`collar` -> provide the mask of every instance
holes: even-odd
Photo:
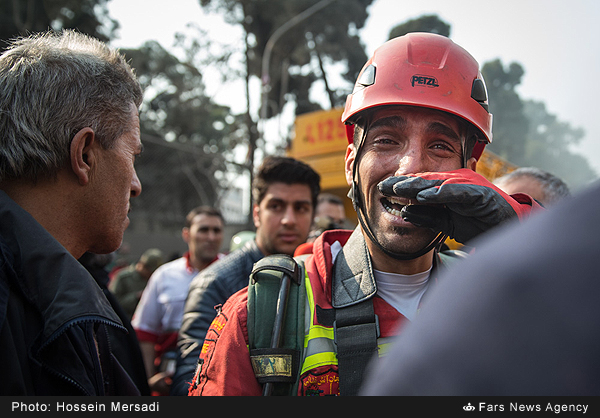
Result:
[[[191,263],[191,256],[189,251],[187,251],[181,256],[185,259],[186,263],[186,270],[190,273],[199,272]],[[207,266],[207,267],[216,261],[224,257],[226,255],[222,253],[218,253],[215,257]]]
[[[191,273],[198,270],[191,264],[191,255],[189,251],[186,251],[183,255],[182,257],[185,259],[186,263],[186,270],[190,273]]]
[[[332,292],[332,307],[339,308],[347,307],[371,298],[375,295],[377,289],[372,267],[371,260],[363,235],[358,226],[353,232],[350,237],[337,256],[334,263],[333,269]]]
[[[331,305],[336,308],[347,307],[372,298],[377,291],[377,287],[370,256],[362,231],[358,225],[343,246],[335,260],[331,277]],[[447,264],[453,259],[465,258],[465,254],[461,251],[449,251],[442,255],[435,251],[433,264],[430,274],[430,280],[437,281],[437,276],[440,266]]]

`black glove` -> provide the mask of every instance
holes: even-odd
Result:
[[[492,184],[480,175],[469,169],[462,169],[449,172],[423,173],[416,176],[403,176],[391,177],[381,182],[378,186],[381,193],[388,196],[395,196],[416,199],[419,204],[405,206],[400,213],[403,219],[417,226],[427,227],[437,232],[442,232],[463,244],[480,234],[499,224],[515,217],[522,218],[530,212],[532,206],[518,202]]]

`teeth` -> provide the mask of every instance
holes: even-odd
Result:
[[[393,208],[388,205],[386,200],[383,200],[382,203],[386,211],[395,216],[399,217],[401,216],[401,212],[398,210]],[[391,202],[403,205],[405,205],[397,202]],[[392,201],[392,199],[389,200]]]
[[[390,203],[404,206],[410,204],[411,204],[411,199],[398,197],[387,197],[386,195],[386,199],[389,200]]]

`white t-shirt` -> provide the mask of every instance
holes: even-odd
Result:
[[[374,270],[375,279],[377,284],[377,294],[408,319],[412,321],[416,315],[422,297],[429,285],[430,269],[424,272],[411,275],[406,275],[390,273]]]
[[[182,257],[158,267],[150,278],[144,290],[131,322],[134,329],[152,334],[157,336],[176,331],[180,328],[183,314],[184,306],[191,280],[198,274],[198,270],[190,267],[186,258]]]
[[[428,287],[430,274],[432,268],[424,272],[411,275],[406,275],[383,272],[374,269],[374,274],[377,286],[377,294],[408,319],[412,321],[416,315],[422,297]],[[337,241],[331,245],[332,259],[334,263],[337,256],[342,249],[342,245]]]

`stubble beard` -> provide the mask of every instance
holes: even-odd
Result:
[[[417,227],[408,227],[388,225],[381,214],[371,209],[369,219],[377,221],[371,227],[373,230],[373,234],[381,246],[392,253],[403,254],[409,254],[418,252],[427,246],[437,236],[434,232],[427,228]]]

